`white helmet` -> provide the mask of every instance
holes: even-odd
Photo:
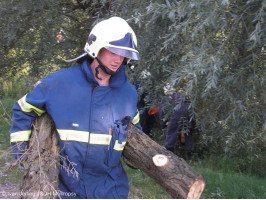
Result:
[[[75,61],[87,55],[93,58],[97,58],[99,52],[103,47],[110,51],[118,55],[125,57],[128,61],[131,59],[136,60],[140,60],[139,53],[136,49],[137,45],[137,39],[135,33],[125,20],[119,17],[112,17],[102,21],[95,25],[90,33],[88,39],[84,48],[85,53],[74,59],[65,61],[70,62]]]

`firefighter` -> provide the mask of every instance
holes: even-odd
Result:
[[[33,90],[17,101],[13,107],[13,122],[11,128],[11,143],[15,158],[20,159],[23,155],[30,139],[32,121],[46,112],[53,118],[58,134],[60,148],[61,164],[59,175],[59,182],[60,198],[127,198],[129,190],[128,181],[126,174],[120,163],[120,158],[127,139],[126,125],[130,121],[141,129],[137,107],[137,92],[134,86],[130,84],[126,77],[125,70],[127,64],[131,59],[136,60],[140,59],[137,49],[137,39],[135,33],[124,19],[117,17],[112,17],[96,24],[91,31],[85,46],[83,54],[74,59],[65,61],[70,62],[77,61],[76,65],[51,74],[41,80]],[[71,166],[79,176],[75,176],[63,166]],[[63,196],[70,193],[76,196]],[[127,120],[121,121],[125,116]]]

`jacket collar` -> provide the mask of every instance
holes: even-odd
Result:
[[[125,65],[123,65],[116,74],[111,77],[109,87],[113,87],[116,88],[121,87],[125,82],[126,84],[127,78],[125,72]],[[97,81],[95,79],[93,73],[91,69],[90,63],[86,60],[81,64],[81,66],[82,70],[85,76],[89,83],[90,83],[94,86],[98,86],[99,85]]]

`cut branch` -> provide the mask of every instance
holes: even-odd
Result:
[[[201,175],[194,171],[185,161],[185,160],[177,156],[173,153],[167,150],[162,146],[157,143],[150,138],[144,133],[135,127],[134,125],[130,124],[128,128],[129,132],[129,136],[128,141],[123,152],[124,159],[133,166],[143,171],[152,178],[159,184],[174,198],[189,198],[196,199],[200,197],[205,187],[205,183]]]

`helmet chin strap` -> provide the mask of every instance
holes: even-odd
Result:
[[[96,60],[97,60],[99,64],[95,69],[96,72],[95,75],[97,79],[101,80],[103,79],[98,76],[99,74],[99,68],[103,70],[106,74],[108,74],[112,76],[116,74],[119,70],[122,65],[116,70],[118,71],[113,71],[109,69],[109,68],[102,64],[102,63],[96,56]]]

